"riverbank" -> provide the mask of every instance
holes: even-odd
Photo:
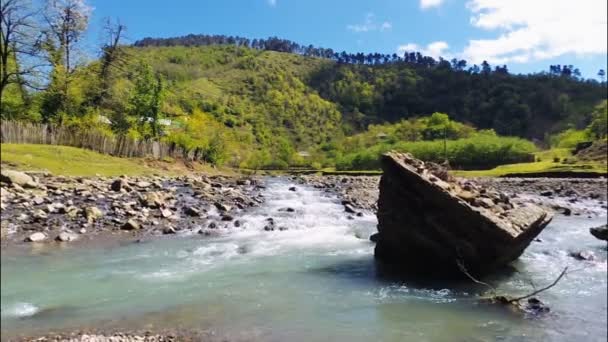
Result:
[[[479,177],[470,179],[479,185],[490,187],[508,194],[513,197],[522,196],[529,196],[530,200],[539,203],[570,215],[580,215],[591,214],[588,208],[588,202],[592,202],[595,207],[605,211],[607,207],[607,190],[608,183],[606,178],[596,178],[592,179],[578,178],[509,178]],[[378,188],[380,176],[330,176],[305,175],[293,177],[294,180],[303,184],[308,184],[319,189],[337,194],[346,204],[350,204],[359,209],[373,211],[377,210]]]
[[[265,200],[260,191],[264,186],[259,178],[250,177],[192,174],[183,176],[91,177],[76,177],[54,176],[35,172],[25,173],[3,169],[3,181],[0,195],[2,210],[2,245],[33,242],[42,243],[50,242],[77,243],[85,244],[95,240],[101,243],[123,239],[134,240],[166,234],[196,233],[208,236],[220,234],[224,231],[239,227],[240,222],[234,218],[238,212],[258,205]]]

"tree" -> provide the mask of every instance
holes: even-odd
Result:
[[[111,69],[115,68],[120,70],[126,61],[126,54],[120,46],[121,41],[124,37],[126,30],[126,26],[120,23],[120,19],[114,23],[110,18],[106,18],[103,29],[106,42],[102,45],[101,52],[101,63],[99,71],[100,83],[100,89],[94,101],[95,105],[99,106],[108,96],[108,94],[110,87],[110,77]]]
[[[597,74],[600,79],[601,82],[603,83],[605,81],[605,77],[606,73],[604,70],[605,69],[600,69]]]
[[[79,43],[88,25],[89,17],[92,9],[82,0],[47,0],[44,12],[44,19],[47,25],[43,33],[45,38],[44,45],[49,61],[53,68],[51,73],[49,91],[43,107],[51,111],[43,114],[47,121],[51,117],[56,116],[59,111],[68,112],[72,110],[69,104],[69,90],[71,78],[79,63]]]
[[[35,76],[39,69],[42,65],[35,59],[39,46],[36,32],[36,23],[34,19],[37,13],[31,9],[31,5],[28,0],[3,0],[0,5],[0,98],[4,104],[4,90],[11,84],[17,84],[21,89],[25,86],[33,86],[28,77]],[[0,110],[4,116],[4,110]],[[29,63],[24,60],[28,59]]]
[[[137,122],[143,136],[147,138],[157,138],[160,134],[160,126],[159,122],[160,116],[160,111],[163,99],[164,91],[164,87],[162,78],[159,74],[154,75],[151,66],[144,62],[140,62],[136,69],[134,83],[134,87],[129,100],[129,113]],[[146,127],[148,125],[149,132]]]

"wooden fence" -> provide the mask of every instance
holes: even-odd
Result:
[[[92,150],[101,153],[121,157],[142,157],[160,159],[168,157],[175,158],[182,158],[190,160],[203,160],[203,153],[199,150],[187,151],[175,144],[145,140],[138,140],[123,136],[117,137],[107,135],[97,131],[86,131],[54,125],[1,120],[1,130],[0,141],[4,143],[61,145],[70,146]]]

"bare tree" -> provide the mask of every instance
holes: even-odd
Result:
[[[102,42],[99,77],[100,75],[101,88],[98,96],[95,101],[95,105],[100,105],[103,100],[107,98],[110,87],[110,83],[111,69],[116,69],[120,71],[125,64],[127,55],[125,51],[121,47],[121,41],[125,38],[126,26],[121,23],[118,18],[115,23],[109,18],[105,18],[103,30],[104,38],[104,44]]]
[[[52,65],[52,72],[50,78],[50,88],[56,96],[51,113],[46,113],[47,116],[56,114],[58,110],[62,109],[68,112],[69,88],[72,76],[78,65],[81,49],[80,51],[79,43],[88,25],[90,14],[92,10],[85,2],[85,0],[47,0],[43,16],[46,23],[46,27],[43,33],[45,37],[44,44],[50,64]]]
[[[33,9],[29,0],[3,0],[0,5],[0,100],[8,84],[15,84],[19,85],[21,89],[25,86],[34,86],[29,81],[29,77],[35,75],[42,65],[35,60],[39,55],[39,36],[36,29],[37,27],[35,19],[37,11]]]

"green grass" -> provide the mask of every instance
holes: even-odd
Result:
[[[606,163],[590,162],[582,162],[578,161],[573,164],[562,163],[565,158],[572,159],[573,157],[569,149],[565,148],[557,148],[548,150],[535,153],[538,162],[528,163],[507,164],[488,170],[460,171],[454,171],[453,175],[464,177],[496,177],[516,173],[558,172],[588,172],[607,173],[607,168]],[[560,162],[555,162],[553,158],[559,158]]]
[[[159,170],[145,166],[141,161],[130,159],[114,157],[97,153],[92,151],[65,146],[23,144],[0,144],[1,154],[0,160],[4,163],[10,164],[21,170],[40,170],[49,171],[55,175],[78,176],[93,176],[97,175],[108,176],[116,176],[124,174],[133,175],[145,175],[154,173],[158,173]]]

